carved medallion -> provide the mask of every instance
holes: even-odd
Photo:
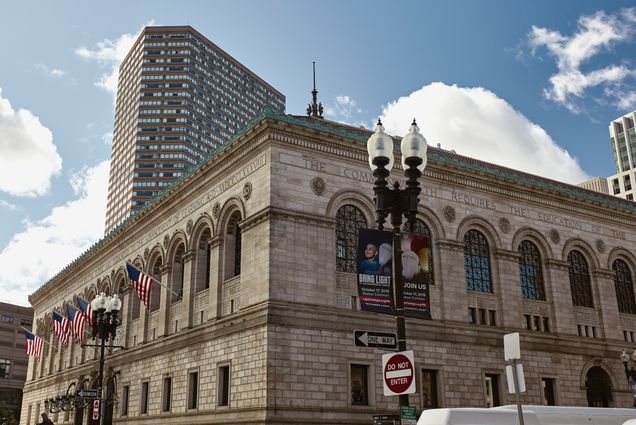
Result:
[[[164,249],[167,249],[169,242],[169,236],[167,235],[165,235],[163,241],[163,245]]]
[[[186,232],[189,236],[192,232],[193,228],[193,221],[191,219],[187,221],[186,228]]]
[[[606,249],[606,245],[604,241],[599,239],[595,243],[597,251],[602,254],[603,253],[604,253]]]
[[[319,196],[323,194],[326,187],[326,183],[325,182],[322,178],[318,177],[314,177],[311,181],[310,184],[312,190],[315,194]]]
[[[150,252],[150,249],[147,247],[146,247],[143,254],[144,260],[147,260]]]
[[[456,216],[455,209],[452,207],[447,205],[443,208],[442,212],[445,219],[449,222],[454,222],[456,218]]]
[[[559,232],[555,229],[551,229],[549,233],[550,240],[554,243],[557,244],[560,242],[560,236]]]
[[[501,218],[498,223],[500,229],[502,233],[506,234],[510,232],[511,228],[511,224],[507,218]]]
[[[214,219],[218,219],[220,212],[220,206],[219,202],[216,202],[213,207],[212,210],[212,214]]]
[[[243,192],[243,198],[247,201],[250,197],[252,193],[252,186],[251,182],[246,182],[243,187],[242,194]]]

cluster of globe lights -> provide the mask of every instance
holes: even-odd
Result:
[[[61,411],[68,411],[77,408],[86,408],[91,401],[87,399],[78,397],[75,396],[76,383],[72,382],[68,388],[66,394],[56,396],[56,397],[48,399],[44,401],[45,408],[51,413],[57,413]]]

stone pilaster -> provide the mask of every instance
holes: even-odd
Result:
[[[464,268],[456,265],[463,265],[464,261],[464,243],[459,241],[451,240],[440,240],[436,241],[441,261],[440,262],[444,275],[442,285],[440,298],[443,304],[443,313],[442,320],[447,320],[461,322],[467,322],[467,308],[466,281]],[[442,276],[442,271],[436,272],[436,277]]]
[[[186,329],[192,327],[193,316],[192,314],[195,283],[195,274],[193,268],[196,251],[191,250],[184,253],[182,257],[183,265],[183,279],[184,285],[182,295],[181,317],[180,319],[181,327]]]
[[[172,293],[167,288],[171,286],[171,282],[173,277],[173,267],[169,264],[163,264],[160,269],[161,278],[160,280],[162,284],[160,289],[161,293],[161,297],[157,323],[156,336],[157,338],[166,336],[168,333],[168,324],[170,300],[172,299]]]
[[[220,265],[221,247],[223,240],[224,239],[218,235],[213,237],[208,241],[210,248],[210,279],[208,293],[208,320],[210,321],[215,320],[221,317],[221,312],[222,286],[223,278],[221,274],[222,272]]]
[[[595,307],[599,310],[602,323],[603,332],[606,339],[622,340],[622,330],[616,325],[620,323],[614,279],[615,274],[612,270],[602,269],[596,269],[592,272],[593,286],[596,290],[596,300]]]
[[[501,320],[500,325],[511,328],[519,328],[523,322],[523,303],[519,271],[519,261],[520,255],[517,251],[499,250],[494,251],[494,257],[497,264],[498,276],[498,280],[495,292],[498,296],[498,313]]]
[[[553,259],[546,259],[545,266],[546,297],[551,307],[551,311],[554,316],[552,320],[553,324],[552,328],[556,334],[562,334],[577,335],[577,329],[574,317],[574,309],[572,303],[572,298],[569,277],[569,267],[567,262]]]

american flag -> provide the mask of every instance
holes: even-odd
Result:
[[[153,278],[150,276],[144,273],[132,265],[127,262],[127,270],[132,286],[147,309],[151,308],[150,307],[150,299],[151,289]]]
[[[24,334],[26,339],[26,354],[34,357],[38,359],[40,358],[43,346],[43,340],[37,336],[26,330],[24,330]]]
[[[93,321],[92,312],[92,308],[90,302],[87,301],[80,297],[77,297],[77,302],[79,307],[82,314],[85,318],[87,323],[91,326]]]
[[[74,306],[67,304],[67,311],[70,324],[70,330],[72,335],[81,342],[85,341],[84,340],[84,329],[86,320],[83,314],[78,311]]]
[[[57,337],[61,343],[66,344],[68,343],[69,336],[70,332],[69,327],[69,321],[58,313],[53,311],[52,315],[54,326],[54,332]]]

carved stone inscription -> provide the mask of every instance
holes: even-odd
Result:
[[[496,211],[565,228],[626,240],[625,232],[606,228],[583,221],[575,217],[557,214],[546,211],[540,211],[517,205],[503,204],[498,200],[490,199],[481,195],[440,187],[433,187],[427,186],[422,188],[422,195],[426,197],[437,198],[472,207],[492,211]],[[375,181],[370,170],[350,167],[342,167],[305,155],[295,155],[281,152],[279,160],[282,163],[336,176],[343,177],[356,181],[366,182],[371,184]]]

